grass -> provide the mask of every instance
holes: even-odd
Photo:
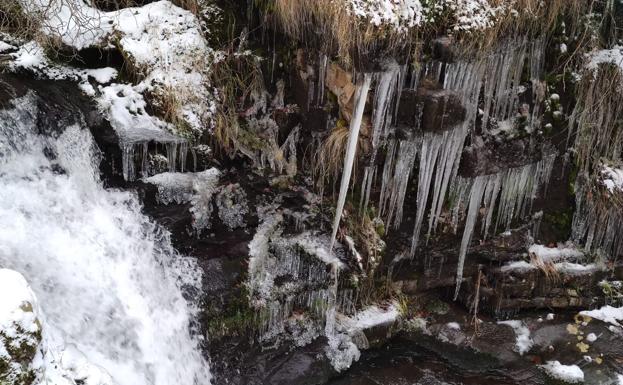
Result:
[[[213,137],[216,148],[225,154],[232,155],[236,153],[239,141],[249,142],[244,139],[253,133],[244,132],[244,128],[240,123],[239,118],[245,107],[251,100],[253,94],[264,91],[264,82],[259,60],[255,56],[248,54],[240,54],[236,52],[235,47],[231,46],[222,57],[213,64],[210,75],[212,84],[216,87],[220,100],[217,106],[215,128]]]
[[[273,12],[280,27],[289,35],[298,39],[306,45],[318,43],[320,49],[336,56],[347,66],[353,65],[353,61],[362,58],[381,58],[389,56],[399,56],[410,57],[418,52],[418,41],[426,41],[440,35],[448,34],[453,35],[457,44],[463,53],[482,53],[497,46],[501,40],[511,36],[522,35],[538,36],[549,33],[563,18],[577,25],[582,17],[592,11],[599,0],[579,0],[575,1],[563,0],[517,0],[513,2],[512,12],[508,7],[510,0],[487,0],[492,9],[505,9],[496,15],[490,28],[473,31],[454,30],[459,23],[457,15],[448,8],[432,9],[439,4],[433,0],[423,1],[424,13],[429,18],[419,26],[406,31],[398,31],[389,26],[377,26],[349,13],[346,0],[316,0],[313,7],[307,0],[274,0],[273,6],[264,6],[265,12]]]

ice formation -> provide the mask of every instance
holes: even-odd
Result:
[[[368,164],[365,168],[362,184],[362,190],[360,208],[365,209],[368,204],[373,182],[376,172],[376,159],[379,146],[382,140],[386,138],[388,134],[388,128],[392,122],[392,107],[397,105],[399,98],[398,92],[401,88],[403,84],[400,84],[401,74],[399,66],[394,62],[386,64],[389,68],[385,71],[375,75],[373,81],[376,85],[374,92],[374,96],[372,120],[372,151]]]
[[[462,239],[457,270],[457,285],[455,297],[458,295],[462,279],[463,268],[467,251],[473,235],[477,219],[481,211],[481,206],[485,211],[481,231],[483,237],[486,237],[493,222],[493,213],[497,206],[497,214],[494,225],[495,232],[501,225],[507,230],[514,219],[523,217],[530,213],[533,200],[537,197],[539,190],[548,184],[556,155],[549,155],[539,162],[516,168],[507,170],[497,174],[478,176],[472,179],[458,178],[452,195],[456,197],[453,203],[453,216],[454,228],[458,226],[459,213],[466,213],[466,223]]]
[[[329,249],[331,250],[335,241],[348,191],[351,180],[351,176],[354,164],[360,130],[369,88],[371,83],[372,78],[371,74],[365,73],[362,79],[358,84],[355,96],[354,110],[350,125],[348,141],[345,154],[343,171],[338,200],[336,206],[336,210],[332,230],[331,241]]]

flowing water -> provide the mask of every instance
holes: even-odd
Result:
[[[198,339],[192,335],[191,324],[196,308],[183,297],[182,287],[198,290],[201,278],[190,260],[181,256],[172,248],[168,234],[143,215],[137,197],[132,193],[104,189],[98,175],[98,151],[89,132],[77,125],[67,127],[63,133],[54,138],[37,134],[35,96],[29,94],[15,101],[15,108],[0,111],[0,260],[0,266],[18,271],[26,277],[37,297],[43,316],[45,339],[51,350],[63,351],[65,346],[72,345],[82,352],[90,362],[105,369],[118,385],[201,385],[210,383],[209,368],[200,351]]]

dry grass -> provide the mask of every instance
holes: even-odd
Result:
[[[390,28],[375,27],[370,23],[363,23],[348,13],[345,6],[332,0],[315,0],[312,6],[308,0],[275,0],[274,10],[279,24],[286,33],[305,42],[320,42],[322,51],[336,54],[347,67],[352,65],[352,58],[362,58],[368,56],[375,56],[380,57],[389,56],[409,46],[413,43],[415,35],[403,35]]]
[[[577,158],[582,171],[589,172],[596,167],[600,166],[602,158],[616,160],[621,158],[621,154],[623,139],[623,128],[620,121],[623,114],[623,104],[619,103],[623,96],[623,73],[617,65],[600,65],[596,73],[587,73],[577,87],[577,98],[578,102],[570,120],[571,130],[576,129],[576,142]]]
[[[457,37],[463,51],[470,53],[486,51],[493,49],[502,41],[509,37],[526,35],[533,36],[546,35],[554,30],[557,23],[563,19],[571,21],[568,25],[572,28],[578,25],[581,17],[591,12],[597,0],[516,0],[513,9],[519,12],[504,12],[499,15],[493,27],[481,31],[466,33],[459,33]],[[488,0],[493,7],[502,7],[510,2],[507,0]]]
[[[541,270],[545,276],[546,282],[550,284],[554,284],[554,285],[558,284],[561,280],[560,274],[556,268],[554,263],[551,261],[543,261],[538,255],[534,253],[530,253],[531,264]]]
[[[452,30],[457,21],[449,11],[436,15],[434,23],[427,23],[406,33],[400,33],[388,27],[377,27],[348,13],[346,4],[331,0],[315,0],[312,6],[308,0],[274,0],[274,12],[281,28],[288,34],[306,43],[313,42],[320,42],[322,50],[337,55],[345,65],[350,66],[353,58],[392,56],[416,47],[418,41],[444,34]],[[585,15],[591,12],[598,0],[515,0],[513,8],[519,12],[504,11],[499,13],[493,27],[479,31],[459,31],[452,32],[465,52],[476,52],[490,49],[505,38],[522,34],[539,35],[552,31],[556,23],[563,18],[573,21],[572,25]],[[508,9],[509,0],[487,0],[493,8]]]
[[[328,134],[314,153],[313,160],[313,174],[321,193],[324,193],[324,184],[332,180],[337,181],[342,171],[344,164],[344,160],[350,129],[348,124],[343,120],[338,120],[337,124]],[[358,140],[357,151],[360,154],[367,152],[370,145],[369,140],[365,135],[360,135]],[[358,162],[362,156],[357,156],[353,167],[352,180],[357,180],[358,170]]]
[[[262,72],[259,63],[254,56],[235,53],[233,47],[222,58],[213,64],[210,75],[212,84],[216,87],[219,99],[217,106],[215,128],[213,137],[216,148],[232,156],[236,151],[236,145],[242,129],[239,120],[239,116],[253,93],[262,91],[264,87]]]

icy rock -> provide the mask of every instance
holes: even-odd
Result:
[[[23,276],[15,271],[7,269],[0,269],[0,383],[8,383],[16,385],[31,385],[37,376],[36,368],[33,364],[37,351],[42,340],[42,333],[37,304],[34,294]]]
[[[225,186],[221,187],[216,197],[216,204],[218,208],[218,214],[221,221],[231,230],[241,227],[244,227],[244,216],[249,212],[246,194],[239,184],[230,184]]]

